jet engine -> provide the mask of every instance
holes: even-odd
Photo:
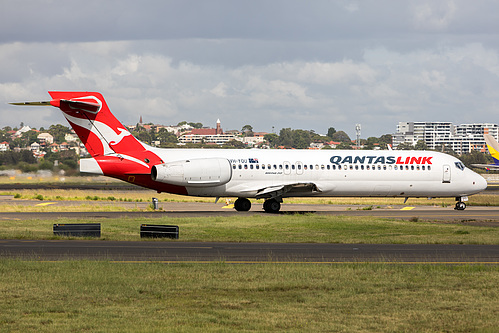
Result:
[[[206,187],[224,185],[230,181],[232,174],[231,164],[226,158],[202,158],[200,159],[194,159],[172,162],[156,165],[152,167],[151,176],[154,181],[182,186],[199,187]]]

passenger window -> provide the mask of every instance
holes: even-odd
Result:
[[[310,165],[310,170],[313,170],[313,165]]]
[[[334,170],[336,170],[336,165],[333,165],[332,168]]]
[[[324,170],[325,168],[325,166],[323,165],[321,165],[321,170]]]
[[[359,166],[357,165],[355,165],[355,169],[358,170],[359,168]]]
[[[414,170],[415,169],[413,164],[412,166],[411,164],[411,170]]]
[[[428,170],[431,170],[431,166],[429,164],[427,167]]]
[[[351,165],[349,166],[350,170],[353,170],[353,165]]]
[[[366,167],[366,170],[370,170],[370,166],[368,164]]]
[[[290,166],[292,167],[292,170],[295,170],[295,165]]]
[[[319,165],[315,165],[315,169],[318,170],[319,170]]]
[[[276,169],[277,169],[277,165],[273,165],[273,168]]]
[[[424,169],[425,171],[425,166],[424,165],[421,167],[423,171]]]
[[[234,170],[235,168],[236,170],[236,165],[235,164],[232,166]]]
[[[299,169],[297,170],[301,170],[302,168],[301,164],[298,164],[297,168]]]
[[[389,165],[388,169],[389,167],[389,170],[392,170],[392,165]]]
[[[242,169],[242,165],[239,165],[238,168],[241,169]]]
[[[346,170],[347,170],[348,166],[346,165],[344,165],[343,169]]]
[[[283,166],[281,165],[279,165],[279,169],[282,170],[283,168]]]
[[[245,163],[244,168],[244,169],[248,169],[248,167]]]
[[[418,164],[416,167],[417,170],[420,170],[420,166]]]
[[[262,169],[265,169],[265,165],[263,163],[262,165]]]
[[[269,169],[271,169],[271,165],[269,163],[267,166],[267,169],[271,170]]]
[[[257,170],[259,169],[259,165],[258,164],[255,166]]]
[[[385,165],[383,165],[383,170],[387,170],[387,166]]]
[[[304,165],[304,170],[307,170],[307,165]]]
[[[405,167],[406,170],[409,170],[409,166],[407,164]]]
[[[253,169],[253,165],[251,163],[250,168],[251,169]]]
[[[394,170],[397,170],[398,168],[396,164],[394,167]]]
[[[378,165],[378,170],[381,170],[381,165]]]
[[[289,169],[289,165],[286,164],[285,167],[286,171],[287,170]]]

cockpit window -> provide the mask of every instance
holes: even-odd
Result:
[[[461,162],[455,162],[456,167],[461,170],[464,170],[465,168],[464,164]]]

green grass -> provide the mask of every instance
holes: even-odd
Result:
[[[425,266],[382,265],[378,264],[305,265],[276,264],[234,265],[220,263],[167,265],[151,263],[131,264],[85,261],[51,262],[0,260],[0,331],[7,332],[222,332],[244,331],[265,332],[495,332],[499,324],[497,311],[499,307],[498,266]]]
[[[178,225],[180,229],[180,241],[271,242],[357,243],[400,244],[499,244],[499,227],[474,226],[457,224],[437,224],[429,222],[423,222],[347,216],[332,216],[312,214],[304,215],[264,215],[229,217],[177,218],[130,218],[110,219],[106,218],[51,220],[13,220],[0,222],[0,239],[56,239],[52,232],[53,223],[101,223],[103,240],[139,240],[139,228],[141,223]]]

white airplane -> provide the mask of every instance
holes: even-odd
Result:
[[[442,153],[430,151],[376,151],[326,150],[322,151],[294,150],[163,149],[152,147],[137,140],[111,113],[102,95],[95,92],[65,92],[51,91],[51,101],[38,102],[10,103],[16,105],[50,105],[60,108],[92,157],[80,160],[80,171],[115,178],[161,192],[204,197],[238,197],[234,205],[236,211],[247,211],[252,207],[249,198],[266,199],[262,207],[266,212],[275,213],[279,211],[283,198],[312,196],[323,197],[405,197],[456,197],[456,209],[465,210],[468,196],[484,190],[487,186],[485,179],[465,166],[458,159]]]
[[[488,134],[483,135],[487,145],[487,147],[489,152],[492,156],[494,163],[495,164],[472,164],[472,166],[483,168],[484,168],[489,171],[499,171],[499,145],[492,135]]]

